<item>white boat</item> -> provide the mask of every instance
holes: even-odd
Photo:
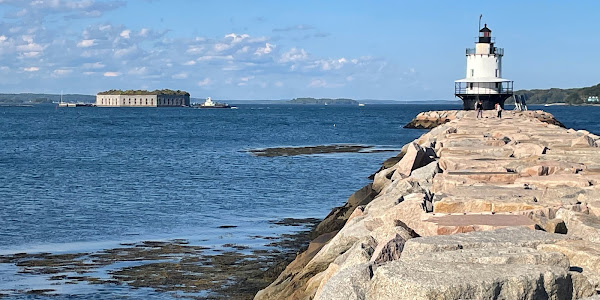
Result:
[[[358,105],[359,107],[363,107],[366,105],[362,103],[359,103]]]
[[[205,100],[206,101],[198,106],[198,105],[193,106],[196,108],[231,108],[231,106],[225,103],[220,103],[212,101],[211,97],[209,97]]]

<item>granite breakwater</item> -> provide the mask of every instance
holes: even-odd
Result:
[[[258,292],[254,299],[568,299],[599,298],[600,287],[600,137],[584,130],[565,129],[552,115],[541,111],[517,112],[506,111],[504,118],[475,118],[475,112],[441,111],[421,113],[408,127],[433,129],[402,148],[400,154],[387,160],[379,171],[372,176],[373,182],[353,194],[344,206],[336,208],[313,230],[314,240],[268,287]]]

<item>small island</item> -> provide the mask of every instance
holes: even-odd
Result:
[[[357,105],[360,103],[355,100],[343,98],[332,99],[332,98],[296,98],[286,102],[286,103],[293,104],[316,105]]]

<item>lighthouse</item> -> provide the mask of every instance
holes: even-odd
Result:
[[[513,81],[502,78],[502,58],[505,50],[494,46],[495,41],[491,34],[491,31],[486,24],[479,31],[479,36],[474,48],[466,48],[466,78],[455,81],[455,95],[463,100],[463,106],[465,110],[470,110],[474,109],[475,103],[481,99],[483,108],[487,110],[494,109],[497,102],[504,108],[504,101],[513,95]]]

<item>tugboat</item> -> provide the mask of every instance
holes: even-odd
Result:
[[[199,105],[196,105],[193,107],[198,108],[234,108],[229,105],[225,103],[221,103],[215,102],[212,101],[211,97],[208,97],[205,102]]]

